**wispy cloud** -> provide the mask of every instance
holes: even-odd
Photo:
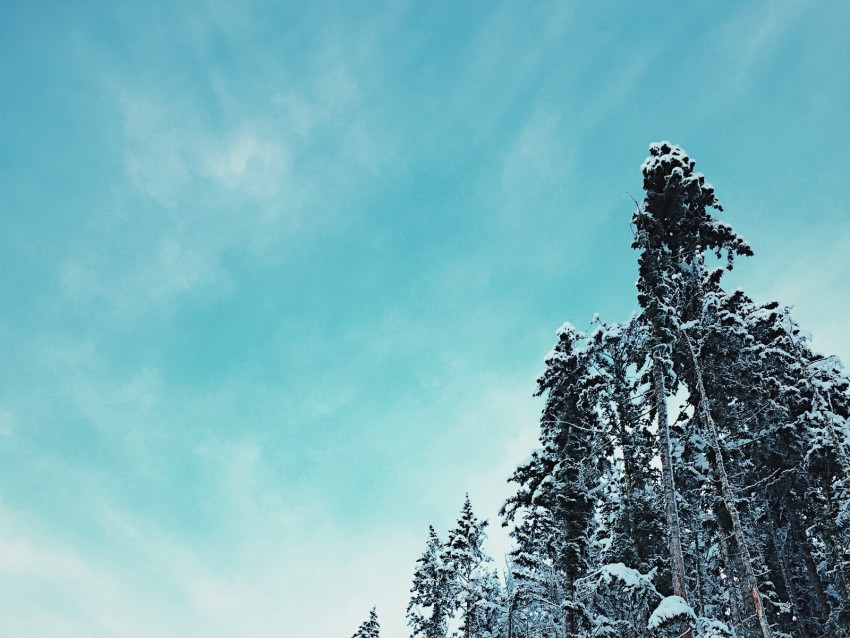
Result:
[[[348,202],[377,177],[377,169],[392,159],[392,142],[367,92],[376,88],[375,27],[369,24],[334,40],[320,30],[316,39],[329,45],[305,52],[304,69],[294,73],[285,60],[256,55],[250,74],[265,77],[270,86],[249,98],[241,94],[254,86],[234,73],[193,76],[183,84],[156,80],[156,76],[106,60],[96,47],[89,47],[87,62],[104,75],[100,88],[122,123],[118,154],[122,158],[126,183],[85,222],[63,267],[62,282],[70,299],[83,301],[98,298],[125,319],[168,308],[181,296],[199,290],[227,290],[230,280],[225,254],[261,259],[272,251],[285,254],[288,243],[346,217]],[[234,21],[242,28],[220,24],[219,8],[209,7],[197,15],[183,16],[196,56],[211,63],[210,39],[243,39],[253,20]]]
[[[773,190],[794,187],[765,168],[770,156],[735,129],[744,117],[760,119],[781,163],[817,183],[800,191],[839,201],[845,163],[841,156],[845,89],[824,64],[846,40],[839,28],[792,63],[814,86],[808,124],[822,123],[816,162],[809,141],[796,151],[783,134],[802,112],[756,90],[750,79],[771,78],[789,43],[814,42],[799,26],[800,3],[736,9],[623,7],[617,15],[583,4],[435,8],[404,0],[371,7],[246,3],[204,0],[186,5],[113,4],[108,11],[58,11],[48,25],[34,10],[15,38],[0,38],[0,48],[32,42],[31,55],[8,55],[24,72],[0,73],[0,83],[20,109],[0,124],[19,143],[0,158],[0,178],[10,163],[23,166],[3,182],[4,292],[10,292],[0,323],[4,357],[0,417],[0,627],[17,637],[346,636],[376,603],[386,638],[402,638],[411,573],[431,522],[445,534],[468,490],[478,514],[491,520],[489,548],[499,564],[509,541],[495,514],[512,488],[505,479],[536,444],[534,376],[559,324],[634,308],[626,190],[639,184],[638,163],[655,130],[671,128],[681,141],[717,135],[739,177],[736,209],[748,210],[739,193],[754,192],[754,219],[799,219],[797,211]],[[804,220],[753,261],[744,289],[797,305],[796,315],[821,349],[850,353],[841,322],[848,312],[845,223],[826,228]],[[67,156],[57,153],[57,136],[69,135]],[[812,276],[811,255],[823,266]],[[706,123],[719,112],[729,121]]]
[[[5,630],[16,636],[58,635],[119,638],[154,635],[180,637],[207,636],[226,638],[238,635],[280,636],[346,635],[365,610],[377,602],[389,611],[403,608],[404,592],[388,591],[386,577],[411,560],[404,538],[391,531],[378,537],[355,538],[329,521],[306,516],[283,529],[276,511],[266,509],[261,516],[240,520],[240,538],[214,549],[225,555],[211,561],[212,547],[183,540],[149,522],[127,518],[112,510],[100,514],[110,522],[111,546],[118,542],[132,550],[120,558],[107,558],[103,546],[85,546],[67,542],[33,525],[17,513],[4,508],[0,512],[0,588],[8,604],[1,615]],[[253,491],[241,496],[245,501],[262,496]],[[288,511],[286,516],[298,518],[299,512]],[[352,585],[361,593],[352,597]]]
[[[728,64],[726,68],[732,70],[722,96],[725,100],[740,95],[741,91],[748,90],[754,73],[763,72],[764,62],[776,54],[778,48],[783,46],[784,37],[808,9],[806,3],[795,0],[784,0],[779,2],[756,4],[740,8],[724,26],[716,42]]]

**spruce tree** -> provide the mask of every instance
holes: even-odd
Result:
[[[509,558],[506,622],[506,634],[508,638],[528,638],[546,635],[563,627],[564,609],[562,603],[564,596],[563,578],[558,567],[558,541],[560,537],[555,520],[550,510],[536,505],[523,510],[512,533],[516,546]]]
[[[689,372],[689,395],[698,415],[699,433],[712,452],[712,469],[722,505],[726,512],[747,585],[752,594],[754,609],[763,637],[770,638],[772,632],[764,610],[760,589],[765,586],[757,576],[757,556],[753,555],[726,466],[717,425],[708,406],[699,354],[693,343],[692,331],[700,338],[706,293],[718,291],[722,269],[707,270],[705,266],[706,253],[725,254],[729,270],[736,256],[753,254],[749,246],[726,225],[716,220],[708,209],[722,210],[711,185],[707,184],[703,175],[694,171],[695,162],[681,149],[666,142],[650,146],[650,156],[642,167],[646,195],[643,205],[632,218],[638,233],[633,246],[641,251],[639,265],[638,295],[650,338],[653,342],[654,379],[659,400],[659,425],[662,436],[662,464],[671,462],[663,447],[671,445],[660,416],[666,384],[678,372],[681,377]],[[684,578],[684,560],[681,550],[681,532],[675,511],[668,513],[674,569],[674,592],[687,600]],[[667,482],[672,482],[673,467],[665,474]]]
[[[375,608],[373,608],[370,612],[368,620],[364,621],[351,638],[380,638],[380,629]]]
[[[524,568],[533,565],[542,572],[535,576],[517,573],[517,581],[529,589],[525,593],[526,604],[537,606],[536,616],[558,621],[558,635],[575,635],[589,628],[591,620],[577,590],[578,581],[587,575],[595,558],[596,546],[594,541],[598,526],[597,514],[600,504],[602,481],[608,470],[613,449],[601,410],[606,379],[599,371],[601,331],[591,338],[566,323],[558,332],[558,342],[546,361],[546,369],[538,381],[538,394],[546,394],[540,433],[541,448],[533,453],[529,461],[519,467],[511,480],[519,485],[517,494],[508,500],[502,510],[506,523],[515,522],[513,535],[521,543],[513,556],[514,564]],[[546,569],[549,565],[556,576],[557,586],[548,588],[550,593],[560,597],[560,601],[532,595],[539,585],[552,580]],[[534,527],[547,530],[550,537],[543,543],[529,542],[529,531]]]
[[[476,518],[467,493],[456,525],[449,533],[440,557],[447,570],[448,588],[452,595],[452,606],[460,625],[455,635],[464,638],[489,638],[496,635],[503,605],[501,588],[497,579],[488,565],[492,559],[484,553],[482,545],[486,537],[484,530],[488,522]]]
[[[408,622],[412,629],[411,638],[445,638],[449,629],[457,627],[452,635],[467,638],[494,638],[499,635],[505,625],[507,606],[502,585],[496,572],[488,566],[493,560],[483,552],[486,522],[476,518],[467,494],[456,525],[449,533],[445,543],[441,543],[433,526],[429,527],[429,536],[425,552],[417,561],[407,614]]]
[[[739,629],[767,637],[774,632],[847,635],[847,526],[841,524],[847,507],[848,383],[832,358],[817,357],[786,311],[774,304],[754,305],[742,292],[728,293],[720,286],[722,270],[707,268],[706,255],[726,253],[729,269],[735,256],[752,254],[746,243],[708,213],[707,208],[722,210],[712,191],[684,152],[668,144],[653,145],[644,169],[647,198],[635,217],[642,275],[656,269],[638,290],[650,334],[666,340],[671,382],[685,384],[691,413],[685,421],[692,433],[682,442],[686,450],[698,440],[704,441],[710,484],[692,491],[707,498],[709,509],[686,496],[687,505],[710,523],[705,545],[692,553],[697,574],[713,548],[721,548],[720,572],[738,576],[747,617],[755,617],[757,624]],[[705,570],[716,591],[717,575]],[[721,546],[731,536],[731,545]]]
[[[444,638],[446,634],[446,622],[452,612],[453,604],[451,597],[449,568],[444,564],[442,556],[443,546],[433,526],[429,526],[429,534],[425,552],[417,561],[407,613],[408,625],[412,627],[412,637],[420,636],[424,638]]]

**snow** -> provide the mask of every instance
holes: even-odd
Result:
[[[633,569],[620,562],[620,563],[605,564],[600,570],[600,580],[606,583],[610,583],[614,580],[620,580],[626,588],[640,589],[645,587],[647,583],[647,577],[637,570]]]
[[[735,635],[730,629],[726,623],[717,620],[701,618],[699,622],[699,629],[698,633],[701,638],[729,638]]]
[[[675,595],[666,597],[662,600],[650,616],[647,627],[650,630],[658,629],[674,619],[679,618],[686,617],[692,620],[697,619],[694,611],[682,597]]]
[[[625,585],[634,587],[639,586],[641,581],[641,574],[637,570],[628,567],[621,563],[608,564],[602,567],[601,571],[604,579],[609,581],[614,578],[622,581]]]

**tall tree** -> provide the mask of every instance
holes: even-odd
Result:
[[[595,540],[602,494],[602,481],[610,467],[613,449],[610,433],[603,418],[602,402],[606,379],[600,372],[600,354],[603,340],[601,328],[591,338],[566,323],[558,332],[558,341],[546,361],[546,368],[538,381],[538,394],[546,394],[540,429],[541,448],[533,453],[531,458],[517,469],[511,480],[519,485],[516,495],[508,499],[502,510],[506,523],[515,522],[514,536],[521,544],[514,556],[517,565],[536,564],[541,568],[551,567],[557,577],[558,585],[549,590],[563,599],[555,602],[556,613],[543,611],[542,617],[561,618],[558,635],[576,635],[589,627],[590,620],[583,601],[578,597],[576,586],[579,580],[587,575],[598,549]],[[527,542],[531,525],[547,530],[550,537],[543,543]],[[551,580],[548,573],[542,572],[535,578],[517,578],[520,583],[537,584]],[[537,557],[529,558],[528,551],[538,551]],[[525,599],[533,600],[529,589]]]
[[[672,445],[667,406],[667,396],[673,382],[672,359],[683,311],[689,300],[682,294],[692,287],[691,264],[707,248],[700,243],[703,230],[714,231],[713,243],[719,247],[735,239],[728,228],[712,223],[705,210],[710,207],[719,207],[712,188],[706,184],[703,176],[693,171],[694,164],[679,148],[666,143],[650,145],[650,155],[641,167],[646,195],[642,206],[637,209],[632,218],[636,231],[633,247],[641,251],[639,256],[638,301],[643,310],[642,318],[646,324],[652,362],[651,375],[659,437],[659,453],[662,469],[667,529],[672,566],[672,584],[674,593],[687,601],[688,596],[672,455]],[[740,241],[740,250],[729,252],[730,259],[747,246]]]
[[[637,230],[634,247],[640,250],[639,265],[638,295],[653,345],[653,372],[662,445],[661,466],[670,466],[664,473],[671,552],[674,564],[674,592],[687,600],[680,528],[676,509],[668,426],[666,422],[666,381],[674,375],[674,359],[678,349],[689,364],[693,385],[689,389],[699,412],[700,431],[713,451],[713,469],[719,483],[722,502],[727,512],[763,637],[770,638],[772,633],[763,608],[755,567],[720,447],[717,428],[708,408],[699,358],[687,330],[702,317],[706,292],[717,287],[723,270],[706,271],[705,254],[711,251],[719,257],[725,252],[729,270],[736,256],[753,254],[749,246],[727,225],[713,218],[708,209],[722,210],[712,186],[707,184],[703,175],[694,171],[695,163],[681,149],[667,142],[650,146],[650,154],[642,168],[646,196],[643,205],[632,218]]]

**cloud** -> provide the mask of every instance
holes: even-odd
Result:
[[[3,407],[0,407],[0,436],[10,436],[14,433],[15,425],[15,419],[12,413]]]
[[[51,397],[33,418],[42,423],[82,415],[76,442],[46,446],[26,430],[27,464],[38,470],[21,474],[15,498],[0,499],[1,591],[14,585],[13,604],[0,609],[0,624],[25,637],[44,631],[58,637],[198,637],[350,635],[373,605],[377,605],[386,637],[406,636],[404,613],[414,564],[423,547],[428,521],[445,531],[454,522],[464,491],[469,490],[478,514],[491,520],[489,545],[499,568],[509,542],[497,519],[497,510],[511,489],[505,482],[518,461],[526,456],[536,433],[530,379],[481,374],[475,387],[468,387],[465,368],[449,370],[439,404],[426,410],[387,400],[381,412],[388,423],[375,425],[374,437],[391,437],[400,424],[428,433],[433,418],[453,423],[450,429],[433,430],[431,443],[417,455],[415,477],[384,472],[384,480],[396,481],[421,518],[398,515],[341,512],[310,477],[297,476],[298,468],[277,446],[304,446],[304,438],[287,423],[275,434],[245,406],[260,406],[265,419],[312,409],[315,396],[303,396],[301,405],[285,407],[295,394],[237,379],[208,389],[171,385],[158,369],[149,365],[116,373],[94,343],[61,340],[33,352],[35,366],[54,370],[38,389]],[[361,470],[348,459],[329,459],[341,468],[339,478]],[[375,495],[363,494],[363,507],[387,497],[384,489],[375,485]],[[77,447],[95,436],[97,456],[81,452]],[[475,453],[445,452],[463,439]],[[24,404],[7,406],[12,415]]]
[[[374,603],[386,614],[387,635],[392,637],[405,607],[413,540],[398,529],[371,530],[366,536],[353,534],[335,522],[317,505],[292,507],[283,495],[269,491],[264,475],[269,472],[259,449],[250,442],[239,441],[203,451],[217,478],[207,485],[221,500],[222,513],[234,519],[231,528],[223,537],[220,530],[210,530],[201,537],[189,538],[109,502],[93,510],[103,537],[90,544],[65,538],[48,521],[33,519],[0,503],[0,590],[8,604],[0,608],[0,624],[14,636],[32,636],[133,638],[153,635],[178,638],[288,635],[294,638],[351,633]]]
[[[728,63],[722,66],[727,79],[724,90],[717,92],[726,100],[736,98],[742,93],[752,88],[754,75],[764,71],[767,62],[774,56],[790,30],[799,23],[800,17],[808,9],[805,3],[794,0],[757,4],[743,7],[730,18],[715,37],[719,53]]]
[[[102,312],[123,323],[134,323],[155,312],[166,315],[191,294],[219,296],[232,292],[233,262],[257,268],[267,261],[283,261],[290,245],[332,226],[350,222],[357,197],[375,190],[381,167],[392,161],[396,140],[373,96],[383,81],[380,46],[386,15],[365,21],[359,28],[342,31],[321,21],[310,26],[310,38],[317,43],[292,57],[283,44],[261,48],[250,44],[263,19],[247,11],[230,12],[211,2],[190,15],[177,9],[152,40],[136,44],[150,55],[145,60],[110,55],[92,40],[80,55],[95,76],[107,114],[118,121],[119,134],[108,138],[111,154],[120,159],[124,175],[101,192],[103,199],[80,223],[58,273],[66,299],[83,304],[99,303]],[[132,42],[139,38],[138,16],[130,12],[121,18],[135,27],[125,34]],[[216,47],[240,46],[241,55],[219,59]]]
[[[239,383],[212,391],[170,387],[155,367],[115,372],[92,342],[60,340],[37,347],[25,346],[34,369],[47,368],[52,373],[0,411],[0,424],[18,441],[4,449],[4,465],[12,472],[26,457],[11,498],[0,500],[0,592],[10,604],[0,606],[0,624],[13,636],[99,637],[172,636],[278,636],[348,635],[372,605],[403,614],[409,574],[419,539],[408,538],[402,527],[353,533],[299,480],[292,480],[292,468],[278,466],[281,458],[269,455],[262,423],[253,423],[243,404],[261,404],[266,415],[278,411],[268,399],[280,389],[252,389]],[[18,426],[13,416],[33,402],[38,404]],[[53,422],[74,435],[48,435]],[[20,370],[28,379],[31,368]]]
[[[472,421],[476,430],[484,427],[508,434],[494,451],[488,451],[486,466],[476,464],[461,482],[468,490],[478,516],[489,519],[485,549],[494,560],[494,566],[501,572],[505,567],[504,558],[513,547],[508,528],[503,528],[498,512],[507,498],[516,492],[517,485],[507,481],[518,465],[528,458],[531,452],[539,446],[538,436],[539,428],[536,417],[540,406],[538,400],[531,396],[532,384],[513,380],[502,385],[491,387],[471,405],[469,411],[462,415],[462,421]]]
[[[538,107],[530,115],[504,157],[501,169],[501,178],[498,182],[500,189],[498,198],[502,209],[502,222],[519,230],[527,224],[537,223],[542,209],[546,207],[557,207],[557,196],[563,195],[576,163],[579,146],[562,124],[556,110],[551,107]]]
[[[187,293],[207,289],[227,291],[231,280],[222,258],[229,251],[260,253],[272,238],[279,237],[289,216],[298,214],[289,204],[295,188],[288,176],[288,154],[280,140],[266,137],[249,125],[240,125],[221,135],[216,134],[194,106],[161,96],[124,94],[121,100],[125,121],[124,164],[129,189],[108,207],[93,215],[62,265],[61,280],[68,299],[87,303],[97,299],[110,316],[132,322],[152,311],[171,308],[172,303]]]
[[[288,160],[281,145],[274,140],[261,140],[255,132],[247,132],[237,136],[227,144],[223,150],[214,151],[207,159],[207,165],[214,176],[230,189],[241,189],[256,198],[275,196],[284,182],[287,169]]]

